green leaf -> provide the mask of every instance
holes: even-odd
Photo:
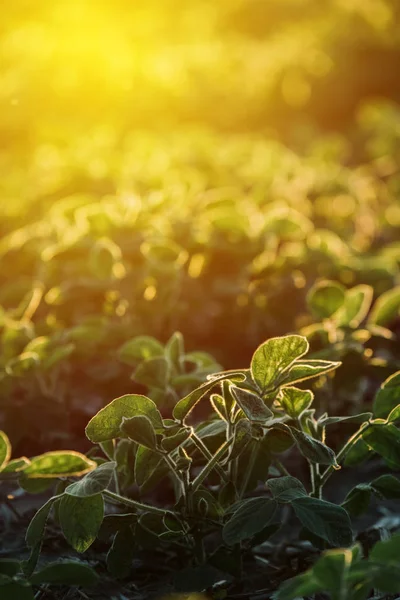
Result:
[[[268,408],[259,396],[249,391],[235,386],[231,386],[231,390],[237,403],[250,421],[263,423],[272,417],[273,415],[272,411]]]
[[[253,379],[257,384],[260,390],[264,392],[273,386],[278,378],[285,371],[298,359],[308,352],[309,346],[307,339],[305,337],[297,335],[290,335],[281,337],[271,338],[257,348],[253,355],[251,362],[251,374]]]
[[[222,420],[228,421],[229,419],[227,412],[224,397],[221,395],[215,393],[210,395],[210,401],[211,405],[215,411]]]
[[[135,479],[138,486],[142,488],[146,483],[146,486],[151,478],[158,483],[165,475],[169,470],[161,455],[143,446],[139,446],[136,454],[135,467]]]
[[[133,394],[129,394],[115,399],[96,414],[89,422],[86,428],[86,435],[91,442],[97,443],[121,437],[120,428],[123,418],[129,418],[143,415],[148,417],[155,428],[163,428],[162,418],[154,402],[145,396]]]
[[[94,569],[87,565],[71,560],[69,561],[55,562],[47,565],[42,569],[31,576],[31,583],[34,585],[40,585],[46,583],[54,585],[87,586],[95,585],[98,582],[99,578]]]
[[[353,328],[357,328],[367,315],[371,305],[373,296],[373,288],[368,285],[360,284],[346,291],[344,303],[334,316],[336,322],[339,327],[348,326]]]
[[[246,377],[241,371],[227,371],[214,376],[208,381],[196,389],[191,392],[176,404],[173,411],[173,417],[177,420],[182,422],[195,406],[217,383],[226,379],[229,379],[233,381],[244,381]]]
[[[314,576],[320,583],[322,590],[331,592],[331,596],[332,600],[341,600],[344,598],[343,591],[348,589],[347,579],[353,558],[352,550],[339,549],[341,550],[332,550],[325,553],[315,564],[312,570]]]
[[[286,372],[282,384],[284,386],[290,385],[296,383],[328,373],[339,367],[343,363],[336,361],[331,361],[315,359],[308,359],[306,360],[302,360],[296,361],[292,367]]]
[[[241,542],[241,541],[252,537],[263,529],[270,523],[274,516],[277,508],[277,504],[275,500],[264,498],[254,498],[243,501],[226,524],[224,525],[222,534],[224,542],[229,545],[233,545]]]
[[[229,461],[233,460],[240,456],[240,455],[247,446],[250,441],[252,437],[252,425],[248,419],[240,419],[235,426],[234,435],[234,439],[229,455]]]
[[[4,559],[0,559],[0,575],[6,575],[12,577],[16,575],[20,572],[21,568],[21,564],[19,560],[7,558],[2,558]]]
[[[296,498],[307,496],[307,493],[301,481],[291,476],[285,476],[274,479],[270,479],[267,481],[267,485],[275,499],[279,502],[290,502]]]
[[[30,465],[30,461],[28,458],[24,457],[19,457],[21,458],[14,459],[9,461],[6,466],[2,469],[1,473],[14,473],[23,471],[26,467]]]
[[[78,552],[83,553],[89,548],[96,538],[102,522],[104,514],[104,502],[101,494],[88,497],[77,497],[69,495],[64,495],[61,500],[59,507],[59,518],[61,527],[65,537],[69,544]]]
[[[375,416],[379,418],[386,418],[390,413],[400,402],[400,371],[397,371],[384,381],[381,386],[376,395],[375,395],[373,408]]]
[[[121,425],[121,432],[129,437],[133,441],[152,450],[156,450],[157,444],[156,435],[152,423],[148,417],[144,415],[139,415],[129,418],[123,417]]]
[[[0,472],[7,464],[11,456],[11,445],[9,440],[4,431],[0,431]]]
[[[184,342],[182,334],[179,332],[174,332],[170,339],[168,341],[165,346],[165,355],[173,367],[179,371],[181,366],[181,362],[184,356]]]
[[[10,577],[9,580],[0,581],[0,594],[2,600],[34,600],[35,596],[33,591],[30,585],[26,582],[14,582]]]
[[[387,326],[394,320],[399,313],[400,305],[400,286],[397,286],[381,295],[376,301],[369,316],[369,323],[381,326]]]
[[[96,463],[77,451],[51,451],[35,457],[32,459],[30,464],[23,470],[24,477],[41,479],[71,476],[80,476],[87,473],[96,467]]]
[[[320,418],[318,422],[325,427],[329,425],[334,424],[345,421],[347,422],[362,423],[369,421],[372,417],[372,413],[367,412],[365,413],[361,413],[357,415],[346,416],[342,417],[338,416],[326,417]]]
[[[107,570],[116,578],[123,578],[128,576],[131,572],[136,550],[135,538],[131,527],[126,526],[116,533],[111,547],[107,555]]]
[[[370,484],[358,484],[347,494],[342,506],[350,515],[355,516],[360,516],[368,510],[372,491]]]
[[[400,564],[400,533],[397,533],[387,540],[377,542],[372,549],[370,553],[370,558],[371,560],[385,564],[391,563],[396,564]]]
[[[400,466],[400,431],[391,423],[383,423],[375,424],[366,429],[363,433],[362,437],[368,447],[381,456],[392,469],[398,469]]]
[[[400,420],[400,404],[393,408],[387,418],[387,420],[389,423],[393,422],[393,423],[399,420]]]
[[[126,342],[120,349],[118,353],[121,360],[125,363],[132,366],[136,365],[139,361],[157,357],[164,355],[164,347],[159,341],[152,337],[143,335],[145,336],[138,336]]]
[[[71,484],[65,488],[65,493],[77,497],[86,497],[93,496],[103,491],[108,488],[112,479],[116,466],[116,462],[107,462],[102,464],[86,475],[81,480]]]
[[[374,492],[378,493],[382,498],[382,496],[386,499],[400,499],[400,480],[396,477],[390,474],[385,474],[373,480],[370,485]]]
[[[171,452],[177,448],[188,439],[192,434],[192,430],[190,429],[181,428],[177,433],[173,435],[168,437],[164,437],[161,442],[162,449]]]
[[[350,520],[347,512],[341,507],[326,501],[309,497],[300,497],[294,499],[291,503],[296,515],[304,527],[333,546],[349,546],[352,542],[353,537]]]
[[[323,591],[324,587],[320,582],[316,580],[312,570],[309,571],[289,580],[285,581],[280,587],[278,591],[274,596],[274,600],[298,600],[310,596],[318,592]]]
[[[317,463],[327,465],[331,465],[335,467],[339,466],[336,459],[336,456],[333,450],[323,443],[313,438],[307,434],[293,427],[288,427],[291,435],[303,456],[313,463]]]
[[[286,387],[281,389],[279,400],[282,406],[288,415],[294,419],[298,418],[302,412],[310,407],[313,401],[314,395],[310,390],[303,390],[293,387]]]
[[[155,387],[164,390],[167,384],[169,375],[169,363],[165,357],[157,357],[148,359],[140,363],[134,373],[132,378],[137,382],[150,388]]]
[[[307,295],[307,303],[312,313],[319,319],[323,319],[331,317],[344,304],[346,290],[342,285],[333,281],[325,280],[321,280],[312,286]]]
[[[372,453],[371,450],[361,437],[356,442],[351,448],[347,454],[344,461],[344,466],[354,466],[358,465],[366,460]]]
[[[26,542],[28,547],[31,548],[41,543],[43,538],[46,525],[49,515],[54,503],[58,497],[52,497],[36,512],[30,523],[26,532]]]

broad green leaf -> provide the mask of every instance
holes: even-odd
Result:
[[[339,309],[334,316],[335,321],[339,327],[348,326],[353,328],[357,328],[367,315],[371,305],[373,296],[373,288],[368,285],[360,284],[346,291],[345,295],[344,304]]]
[[[354,466],[358,465],[366,460],[370,456],[373,454],[372,451],[364,441],[361,437],[351,448],[347,454],[344,461],[344,466]]]
[[[363,439],[368,446],[375,452],[381,456],[392,469],[396,469],[400,468],[400,431],[392,423],[388,423],[383,423],[375,424],[366,429],[363,433]]]
[[[241,542],[241,541],[252,537],[263,529],[274,517],[277,507],[276,501],[268,498],[254,498],[243,501],[226,524],[224,525],[222,534],[224,542],[229,545],[233,545]]]
[[[252,437],[252,425],[248,419],[240,419],[235,426],[234,435],[234,439],[229,455],[229,460],[233,460],[237,458],[243,451],[246,448]]]
[[[399,569],[400,563],[398,562],[391,564],[386,564],[376,563],[371,559],[369,562],[369,569],[368,573],[371,584],[370,585],[381,592],[386,592],[390,594],[397,594],[400,589],[400,573]]]
[[[16,559],[6,558],[2,558],[0,561],[0,575],[6,575],[12,577],[16,575],[20,572],[21,566],[20,561]]]
[[[322,280],[313,285],[307,295],[307,303],[311,311],[317,318],[322,319],[329,318],[341,308],[344,303],[346,290],[342,285],[330,280]]]
[[[314,395],[310,390],[303,390],[293,387],[286,387],[281,390],[279,398],[281,404],[287,414],[294,419],[298,418],[302,412],[310,407],[312,403]]]
[[[358,484],[347,494],[345,499],[342,505],[345,510],[352,516],[360,516],[368,510],[372,491],[371,485],[367,484]]]
[[[157,477],[157,482],[169,471],[168,467],[162,457],[157,453],[141,445],[137,450],[135,464],[135,479],[138,486],[141,487],[153,476]]]
[[[168,341],[165,346],[165,355],[173,367],[179,371],[181,366],[181,362],[184,356],[184,342],[182,334],[179,332],[175,332]]]
[[[400,371],[397,371],[383,382],[375,396],[373,408],[375,416],[379,418],[386,418],[389,414],[400,402]]]
[[[32,458],[31,462],[23,471],[24,477],[41,479],[71,476],[80,476],[85,474],[92,470],[96,467],[96,463],[77,451],[51,451]]]
[[[400,404],[393,408],[387,418],[388,422],[391,423],[400,420]]]
[[[65,494],[60,501],[59,510],[59,518],[61,527],[65,537],[68,542],[77,552],[82,553],[88,549],[97,537],[104,515],[104,502],[101,494],[88,497],[77,497]]]
[[[161,442],[161,447],[168,452],[171,452],[180,446],[184,442],[192,436],[192,430],[190,429],[181,428],[177,433],[173,435],[168,437],[164,437]]]
[[[377,492],[380,496],[386,499],[400,499],[400,480],[396,477],[390,474],[385,474],[373,480],[370,485],[374,492]]]
[[[314,576],[320,583],[324,591],[330,591],[332,600],[343,600],[343,590],[347,590],[347,582],[349,570],[352,563],[353,555],[351,550],[338,549],[329,551],[316,562],[312,570]]]
[[[397,564],[400,568],[400,534],[398,533],[387,540],[377,542],[372,549],[370,553],[370,559],[374,561],[386,564],[391,563]]]
[[[307,493],[301,481],[291,476],[285,476],[267,480],[267,485],[275,499],[279,502],[290,502],[296,498],[307,496]]]
[[[222,395],[214,393],[210,397],[210,401],[211,405],[220,418],[226,421],[230,420],[229,419],[227,412],[224,398]]]
[[[53,488],[58,479],[50,478],[29,478],[24,476],[24,472],[22,472],[19,479],[19,483],[20,487],[26,491],[31,494],[39,494],[44,492]]]
[[[331,372],[340,366],[343,363],[336,361],[331,361],[315,359],[309,359],[303,360],[296,361],[292,367],[286,372],[282,384],[284,386],[290,385]]]
[[[49,515],[54,503],[57,499],[57,497],[52,497],[36,512],[30,523],[26,532],[26,542],[28,547],[32,548],[38,544],[42,541],[46,525]]]
[[[30,580],[33,585],[39,585],[47,583],[54,585],[81,586],[88,586],[93,585],[98,582],[99,578],[93,568],[85,564],[70,560],[71,561],[62,561],[48,564],[43,568],[32,575]]]
[[[14,581],[6,576],[4,576],[4,580],[0,582],[0,592],[1,600],[34,600],[35,596],[34,592],[31,586],[28,582],[18,582]]]
[[[0,431],[0,472],[7,464],[11,456],[11,445],[9,440],[6,434],[2,431]]]
[[[136,365],[139,361],[157,357],[164,355],[164,347],[159,341],[152,337],[143,335],[145,336],[138,336],[126,342],[120,349],[118,354],[121,360],[125,363],[132,366]]]
[[[323,591],[324,587],[320,582],[315,579],[313,572],[310,570],[284,582],[279,588],[278,592],[273,596],[274,600],[299,600],[313,595],[318,592]]]
[[[263,393],[269,388],[273,387],[277,379],[298,359],[308,352],[309,346],[307,339],[305,337],[297,335],[290,335],[286,336],[271,338],[257,348],[253,355],[251,362],[251,376]]]
[[[170,367],[166,358],[164,357],[156,357],[145,360],[139,364],[132,377],[137,382],[150,388],[156,387],[164,390],[168,380]]]
[[[293,499],[291,503],[296,514],[303,526],[313,533],[317,536],[325,540],[333,546],[349,546],[352,542],[353,537],[350,520],[347,512],[341,507],[329,502],[311,497],[301,497]]]
[[[121,425],[121,432],[129,437],[133,441],[152,450],[156,450],[157,444],[156,435],[152,423],[148,417],[144,415],[139,415],[129,418],[123,417]]]
[[[97,443],[121,437],[120,428],[123,418],[130,418],[135,416],[144,415],[148,417],[156,429],[163,427],[162,418],[154,402],[145,396],[133,394],[128,394],[114,400],[98,412],[89,422],[85,430],[87,438],[94,443]]]
[[[254,422],[258,422],[263,423],[272,417],[273,415],[272,411],[268,408],[259,396],[249,391],[235,386],[231,386],[231,390],[238,404],[248,419]]]
[[[376,301],[371,311],[369,318],[369,323],[385,327],[393,321],[399,313],[400,307],[400,286],[397,286],[381,295]]]
[[[25,468],[31,464],[31,461],[26,457],[19,457],[21,458],[14,459],[9,461],[6,466],[2,469],[2,473],[14,473],[23,471]]]
[[[303,456],[313,463],[316,463],[338,467],[336,456],[333,450],[323,443],[313,438],[307,434],[293,427],[288,427],[291,435]]]
[[[100,465],[95,469],[84,476],[81,480],[71,484],[65,488],[65,493],[77,497],[86,497],[93,496],[107,489],[112,479],[116,466],[116,462],[107,462]]]
[[[111,547],[107,555],[107,569],[115,578],[123,578],[128,576],[131,572],[136,550],[135,538],[131,526],[126,526],[122,529],[118,530],[115,536]]]
[[[218,383],[227,379],[234,381],[244,381],[245,379],[243,372],[234,370],[232,371],[227,371],[214,376],[201,386],[191,392],[176,404],[173,411],[173,417],[179,421],[183,421],[185,418],[199,401]]]

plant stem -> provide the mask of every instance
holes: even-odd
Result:
[[[320,472],[320,464],[310,463],[310,473],[311,483],[312,489],[311,496],[316,498],[321,499],[322,495],[321,479]]]
[[[193,442],[197,449],[203,454],[205,458],[209,461],[214,457],[202,440],[193,432],[190,438]],[[229,477],[224,470],[219,464],[216,464],[214,468],[225,482],[229,482]]]
[[[133,508],[141,510],[158,514],[172,514],[175,516],[174,512],[170,510],[164,509],[142,503],[138,501],[127,498],[108,490],[104,490],[102,493],[105,497],[110,499],[116,502],[127,506]]]
[[[225,441],[211,458],[194,480],[193,480],[191,488],[193,492],[197,490],[204,480],[213,469],[217,467],[218,462],[226,452],[233,440],[233,439]]]
[[[356,443],[366,429],[372,425],[372,422],[364,422],[356,433],[351,436],[347,442],[339,452],[337,455],[337,461],[340,465],[340,463],[346,456],[350,450],[352,446]],[[320,482],[321,490],[335,469],[334,465],[330,465],[324,472],[320,477]]]

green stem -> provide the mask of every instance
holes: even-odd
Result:
[[[193,480],[191,488],[192,492],[195,492],[205,479],[211,471],[217,467],[219,461],[225,453],[231,444],[233,440],[231,439],[223,443],[213,456],[211,458],[194,480]]]
[[[187,491],[186,487],[185,482],[181,476],[180,477],[179,472],[175,463],[171,457],[166,453],[161,454],[168,465],[171,471],[171,472],[177,481],[180,487],[185,504],[186,506],[187,504]]]
[[[194,444],[198,450],[202,453],[205,458],[209,461],[214,457],[202,440],[193,432],[190,439]],[[229,482],[229,477],[224,470],[219,464],[216,464],[214,468],[225,482]]]
[[[370,422],[364,422],[356,433],[351,436],[347,442],[339,452],[337,455],[337,463],[341,464],[340,463],[346,456],[350,450],[362,435],[366,429],[373,424]],[[320,482],[321,490],[335,469],[334,465],[330,465],[324,472],[320,477]]]
[[[174,512],[170,510],[164,509],[142,503],[138,501],[127,498],[108,490],[104,490],[102,493],[105,497],[116,502],[135,509],[151,512],[158,514],[172,514],[175,516]]]

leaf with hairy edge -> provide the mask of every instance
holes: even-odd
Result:
[[[97,443],[121,437],[120,427],[123,419],[141,415],[147,416],[156,429],[163,428],[162,417],[155,403],[150,399],[143,395],[129,394],[115,399],[98,412],[89,422],[85,430],[87,438],[94,443]]]
[[[290,502],[296,498],[307,496],[307,493],[302,483],[298,479],[291,476],[285,476],[267,480],[267,485],[275,499],[279,502]]]
[[[35,515],[32,519],[30,523],[26,532],[26,542],[28,547],[32,548],[38,544],[42,541],[48,517],[52,508],[54,503],[59,497],[52,497],[37,511]]]
[[[156,450],[157,444],[156,435],[152,424],[149,418],[143,414],[129,418],[123,417],[121,425],[121,432],[129,437],[133,441],[152,450]]]
[[[161,442],[161,447],[168,452],[171,452],[177,448],[188,439],[192,436],[192,430],[190,429],[181,428],[176,434],[168,437],[164,437]]]
[[[161,473],[164,474],[168,471],[168,467],[161,456],[157,453],[141,445],[137,450],[135,462],[135,479],[138,486],[141,487],[156,473],[160,473],[160,480],[161,478]]]
[[[243,372],[234,370],[232,371],[227,371],[220,374],[213,375],[211,379],[196,389],[191,392],[176,404],[173,411],[173,416],[176,420],[181,421],[187,416],[198,402],[218,383],[227,379],[234,381],[244,381],[246,377]]]
[[[8,436],[2,431],[0,431],[0,472],[7,464],[11,456],[11,445]]]
[[[298,418],[302,412],[310,407],[313,401],[314,395],[310,390],[303,390],[293,387],[286,387],[281,390],[279,401],[287,414],[294,419]]]
[[[347,512],[341,507],[329,502],[307,496],[303,497],[295,498],[291,503],[296,515],[304,527],[333,546],[348,546],[352,543],[353,537],[350,520]]]
[[[89,548],[96,538],[103,520],[104,512],[104,504],[102,495],[98,494],[94,496],[86,497],[77,497],[65,494],[62,498],[59,507],[59,518],[61,527],[65,537],[68,542],[77,552],[82,553]]]
[[[397,286],[392,289],[382,294],[376,301],[373,307],[368,320],[369,323],[381,326],[388,326],[394,318],[399,314],[400,306],[400,286]]]
[[[31,464],[31,461],[26,457],[20,457],[16,459],[14,459],[9,461],[6,466],[2,469],[1,473],[13,473],[22,472],[25,468]]]
[[[231,386],[231,390],[235,398],[237,403],[249,420],[262,423],[266,421],[273,416],[272,411],[268,408],[260,397],[253,393],[235,386]]]
[[[237,458],[243,451],[246,448],[252,437],[252,425],[248,419],[241,419],[236,423],[235,427],[233,444],[232,446],[227,460],[231,461]]]
[[[294,365],[285,374],[285,376],[282,381],[282,386],[292,385],[292,384],[301,382],[305,380],[329,373],[339,367],[342,363],[338,361],[331,361],[316,359],[303,360],[296,361]]]
[[[331,465],[335,467],[340,468],[337,462],[335,454],[333,450],[323,443],[315,439],[301,431],[293,427],[286,426],[300,451],[310,462],[326,465]]]
[[[65,492],[67,494],[78,497],[86,497],[93,496],[107,489],[112,479],[116,466],[116,462],[107,462],[100,465],[95,469],[87,474],[84,478],[66,487]]]
[[[346,291],[345,295],[344,304],[339,309],[334,316],[335,321],[339,327],[348,326],[353,328],[357,328],[367,315],[371,305],[373,296],[373,289],[370,285],[360,284]]]
[[[224,526],[222,534],[224,542],[229,545],[233,545],[239,543],[243,540],[250,538],[261,531],[274,517],[277,507],[276,501],[268,498],[254,498],[243,501],[226,524]]]
[[[400,499],[400,480],[396,477],[390,474],[385,474],[373,480],[370,484],[371,487],[376,494],[387,499]]]
[[[391,468],[396,469],[400,468],[400,431],[391,423],[382,422],[384,423],[376,423],[372,426],[368,427],[363,433],[363,439],[368,446],[371,449],[382,457]]]
[[[24,469],[23,473],[24,477],[30,478],[37,478],[41,479],[72,476],[80,476],[85,474],[92,470],[97,466],[95,462],[89,459],[84,455],[75,451],[51,451],[35,457],[31,459],[31,463]]]
[[[40,585],[46,583],[56,585],[85,586],[93,585],[98,582],[99,578],[97,574],[92,567],[79,562],[70,560],[71,561],[62,561],[49,564],[31,576],[30,580],[33,585]]]
[[[321,280],[312,286],[307,295],[306,301],[311,311],[317,318],[324,319],[329,318],[344,305],[346,289],[342,285],[330,280]]]
[[[298,359],[307,353],[309,346],[307,339],[303,336],[295,335],[271,338],[257,348],[253,355],[251,362],[251,373],[252,377],[262,392],[273,386],[278,377],[290,367]]]
[[[386,418],[389,414],[400,402],[400,371],[397,371],[384,381],[375,396],[373,407],[375,416],[379,418]]]
[[[343,421],[356,423],[361,424],[368,421],[372,418],[372,413],[367,412],[365,413],[361,413],[357,415],[354,415],[346,417],[335,416],[329,417],[320,418],[319,423],[324,426],[338,423]]]

